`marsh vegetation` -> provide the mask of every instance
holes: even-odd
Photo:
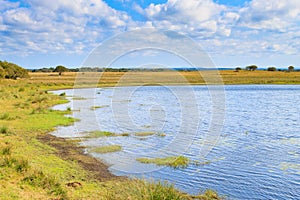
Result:
[[[161,166],[169,166],[175,168],[184,168],[188,166],[190,162],[191,161],[187,158],[183,156],[169,156],[171,157],[157,158],[137,158],[136,160],[143,163],[147,164],[152,163],[150,164],[155,164]]]
[[[0,199],[97,199],[100,197],[103,199],[149,199],[153,197],[160,197],[184,199],[192,199],[193,197],[177,190],[171,185],[164,183],[153,183],[140,180],[133,180],[121,178],[117,178],[108,172],[107,167],[98,161],[83,154],[82,148],[78,147],[75,142],[60,139],[48,136],[48,132],[53,131],[56,126],[66,126],[72,124],[75,120],[69,117],[63,115],[70,114],[71,110],[59,111],[54,111],[49,108],[54,105],[66,103],[65,95],[54,95],[45,91],[49,90],[68,87],[72,85],[66,74],[66,79],[61,79],[57,82],[47,78],[43,80],[38,81],[34,79],[14,80],[0,80],[0,103],[1,107],[0,126]],[[103,173],[98,173],[100,168]],[[65,77],[64,73],[61,77]],[[91,172],[91,169],[96,170]]]

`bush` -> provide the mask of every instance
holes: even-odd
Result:
[[[276,71],[276,68],[274,67],[269,67],[268,66],[267,71]]]
[[[246,69],[246,70],[251,71],[255,71],[258,67],[255,65],[249,65],[251,66],[247,66]]]
[[[28,72],[27,70],[13,63],[10,63],[6,61],[0,61],[0,78],[16,79],[19,78],[27,78],[29,77]]]
[[[9,134],[8,128],[6,127],[1,127],[0,129],[0,133],[3,134],[7,135],[8,134]]]
[[[0,66],[0,78],[4,78],[6,74],[5,70],[1,67],[3,66]]]
[[[58,72],[60,76],[63,72],[66,72],[71,71],[69,69],[63,66],[60,65],[56,67],[53,72]]]

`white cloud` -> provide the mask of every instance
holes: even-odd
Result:
[[[187,1],[175,0],[170,0],[164,4],[156,4],[158,5],[150,4],[144,11],[145,15],[149,21],[152,21],[155,27],[168,29],[175,30],[187,33],[191,33],[195,36],[210,36],[218,31],[218,25],[222,12],[226,10],[226,7],[215,3],[211,0],[191,0]],[[229,31],[225,34],[228,35]]]
[[[216,3],[212,0],[191,0],[187,1],[177,0],[170,0],[163,4],[151,4],[144,9],[134,1],[130,1],[133,10],[143,15],[142,21],[133,21],[129,12],[115,10],[102,0],[54,0],[50,1],[44,0],[29,0],[16,3],[0,0],[0,29],[1,33],[0,40],[1,47],[0,54],[15,54],[19,52],[26,54],[41,52],[49,53],[53,52],[82,53],[92,49],[105,39],[117,33],[144,27],[170,29],[187,35],[199,42],[209,53],[229,55],[284,54],[300,54],[300,0],[289,0],[285,1],[279,0],[253,0],[241,7],[228,7]],[[124,2],[129,0],[118,0]]]
[[[241,17],[240,21],[240,25],[256,29],[262,29],[275,30],[284,32],[285,31],[292,26],[295,25],[295,22],[300,22],[300,0],[289,0],[285,1],[279,0],[271,0],[267,1],[259,0],[253,0],[247,5],[239,11]]]
[[[115,10],[110,7],[104,2],[100,0],[66,0],[62,1],[58,0],[49,1],[45,0],[29,0],[25,2],[30,6],[23,7],[18,4],[8,2],[8,1],[0,2],[5,6],[0,16],[0,30],[6,31],[5,35],[1,36],[0,41],[7,43],[4,47],[6,52],[16,53],[16,51],[25,51],[25,54],[35,51],[45,51],[49,52],[58,50],[63,51],[76,52],[81,51],[87,48],[91,49],[95,45],[102,41],[106,34],[116,32],[124,29],[131,20],[130,16],[123,12]],[[14,40],[8,40],[8,38],[14,38]],[[18,49],[15,48],[20,44]],[[77,49],[76,45],[80,46]]]

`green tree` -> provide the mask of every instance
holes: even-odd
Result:
[[[28,72],[27,70],[13,63],[12,63],[5,61],[0,61],[0,65],[5,72],[4,75],[5,73],[4,77],[10,79],[24,78],[28,78],[29,77]]]
[[[269,67],[268,66],[267,71],[275,71],[278,70],[274,67]]]
[[[239,71],[243,69],[241,67],[237,67],[236,66],[235,71]]]
[[[5,70],[1,67],[3,66],[0,66],[0,78],[4,78],[6,74]]]
[[[61,75],[62,75],[63,72],[68,72],[69,70],[69,69],[61,65],[60,65],[56,67],[53,72],[58,72],[60,76]]]
[[[289,66],[288,69],[289,73],[290,72],[294,71],[294,66]]]
[[[255,71],[258,67],[255,65],[249,65],[251,66],[247,66],[246,69],[246,70],[251,71]]]

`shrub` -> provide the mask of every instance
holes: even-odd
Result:
[[[274,67],[269,67],[268,66],[267,71],[276,71],[276,68]]]
[[[6,127],[1,127],[0,129],[0,133],[3,134],[7,135],[8,134],[9,134],[8,128]]]
[[[19,161],[15,163],[15,169],[16,171],[21,173],[22,172],[27,171],[29,169],[29,165],[28,160],[21,159],[20,161],[19,159]]]
[[[27,78],[29,77],[28,72],[27,70],[13,63],[11,63],[4,61],[0,61],[0,68],[1,66],[0,73],[0,77],[4,78],[3,77],[3,74],[5,78],[12,79],[23,78]],[[4,69],[4,73],[3,71]]]

